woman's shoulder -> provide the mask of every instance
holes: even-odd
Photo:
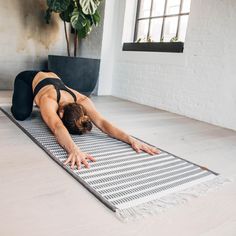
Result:
[[[59,78],[59,76],[55,73],[51,71],[47,71],[43,70],[44,71],[39,71],[37,74],[37,76],[43,78],[50,77]]]
[[[48,77],[51,77],[60,79],[57,74],[56,74],[53,72],[51,72],[39,71],[35,76],[33,80],[33,87],[34,87],[42,80]]]
[[[79,92],[78,91],[71,88],[67,86],[65,86],[69,89],[75,94],[76,98],[76,103],[80,104],[81,102],[87,98],[88,98],[88,97]]]

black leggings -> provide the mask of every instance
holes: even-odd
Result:
[[[34,96],[33,98],[32,83],[35,76],[39,71],[23,71],[16,76],[14,83],[14,90],[13,94],[11,111],[16,120],[24,120],[30,116],[33,108],[33,102]]]

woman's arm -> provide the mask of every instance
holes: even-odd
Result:
[[[140,152],[142,150],[150,154],[159,154],[160,152],[159,150],[136,139],[132,137],[117,127],[115,126],[103,117],[96,109],[91,99],[88,98],[84,100],[84,101],[80,103],[85,109],[87,114],[95,125],[102,131],[110,136],[120,140],[129,144],[130,144],[135,151]]]
[[[50,129],[55,136],[58,142],[62,147],[62,148],[66,150],[68,154],[68,158],[64,164],[71,162],[71,168],[74,169],[76,163],[78,170],[81,166],[81,161],[85,166],[85,167],[89,168],[89,165],[86,159],[86,158],[95,161],[95,159],[90,155],[81,151],[77,145],[75,144],[70,135],[68,131],[57,114],[56,110],[57,112],[58,105],[55,101],[48,98],[43,99],[43,97],[40,102],[40,110],[42,117],[44,121]]]

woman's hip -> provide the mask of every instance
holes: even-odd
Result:
[[[23,71],[18,74],[15,79],[15,83],[17,81],[22,81],[31,87],[32,87],[33,80],[36,75],[39,71],[33,70],[29,70],[27,71]]]

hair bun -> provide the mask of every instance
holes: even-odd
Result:
[[[91,121],[87,120],[88,121],[84,121],[82,124],[82,125],[86,130],[90,131],[92,129],[92,125]]]
[[[80,116],[80,120],[79,118],[81,124],[86,122],[89,121],[89,117],[85,115],[81,117]]]
[[[89,118],[88,116],[84,116],[80,118],[77,122],[78,129],[79,128],[81,128],[86,131],[90,131],[92,128],[92,123]]]

